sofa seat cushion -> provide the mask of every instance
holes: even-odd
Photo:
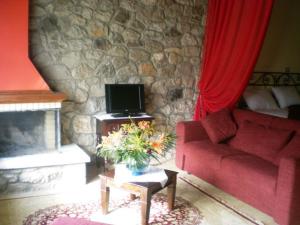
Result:
[[[222,182],[221,186],[226,190],[230,192],[234,195],[241,198],[245,201],[254,205],[264,210],[265,212],[269,210],[265,210],[272,206],[275,194],[277,177],[278,175],[278,167],[271,163],[258,157],[251,155],[232,155],[223,159],[221,165],[221,172],[219,176],[222,177]]]
[[[236,125],[232,118],[231,114],[229,110],[230,109],[223,109],[219,111],[212,113],[207,116],[202,120],[201,121],[202,125],[206,131],[211,141],[216,144],[221,142],[235,135],[236,131]]]
[[[232,155],[245,154],[244,152],[236,150],[224,144],[213,144],[208,138],[207,140],[188,142],[185,145],[183,169],[191,173],[196,176],[200,177],[208,182],[214,183],[216,174],[219,172],[220,168],[221,160],[225,157]]]
[[[237,132],[236,136],[228,142],[229,145],[235,148],[260,157],[271,162],[275,161],[276,156],[279,150],[280,150],[286,145],[290,138],[292,134],[292,130],[284,130],[275,128],[271,128],[245,120],[241,125]]]
[[[221,160],[225,157],[232,155],[242,154],[246,154],[244,152],[234,149],[225,144],[214,144],[209,140],[201,140],[203,141],[198,141],[190,142],[186,143],[185,147],[186,151],[185,152],[185,156],[186,160],[190,159],[189,164],[191,160],[196,162],[195,167],[196,167],[201,164],[202,165],[206,165],[207,167],[219,169],[220,167]]]

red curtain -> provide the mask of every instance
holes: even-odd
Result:
[[[214,112],[226,107],[233,108],[244,90],[250,78],[263,42],[272,8],[273,0],[208,0],[208,10],[204,42],[204,51],[201,76],[198,86],[200,91],[195,110],[194,119],[197,120],[204,118],[207,113]]]

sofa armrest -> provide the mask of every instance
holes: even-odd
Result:
[[[200,121],[183,121],[176,124],[176,137],[177,135],[176,144],[176,164],[178,168],[183,169],[184,169],[184,148],[185,150],[184,144],[191,141],[199,141],[205,139],[209,138],[208,137],[206,132],[202,126]]]
[[[209,138],[208,137],[208,136],[202,125],[200,121],[182,121],[178,123],[177,122],[176,128],[177,142],[181,142],[183,143],[191,141],[197,141],[205,139]]]
[[[276,190],[276,198],[275,207],[273,215],[277,223],[284,225],[298,225],[300,221],[300,191],[299,193],[300,187],[300,158],[283,157],[280,161],[278,175]]]

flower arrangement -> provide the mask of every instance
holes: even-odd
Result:
[[[103,157],[103,158],[111,160],[116,163],[125,163],[128,168],[133,171],[138,171],[148,166],[151,157],[158,160],[158,156],[163,156],[174,144],[175,137],[173,134],[165,133],[160,133],[156,131],[153,124],[149,121],[141,121],[136,124],[133,120],[130,124],[122,124],[120,129],[118,131],[114,131],[106,136],[102,136],[102,141],[97,147],[97,156]]]

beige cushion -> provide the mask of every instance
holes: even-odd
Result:
[[[251,110],[262,110],[260,109],[266,110],[270,110],[279,109],[274,98],[273,97],[270,90],[265,89],[253,88],[249,87],[251,88],[247,88],[244,93],[243,96],[248,106]]]
[[[281,86],[279,87],[272,87],[272,91],[277,100],[280,107],[283,108],[288,107],[292,105],[296,105],[300,104],[300,96],[295,87],[291,86]]]

